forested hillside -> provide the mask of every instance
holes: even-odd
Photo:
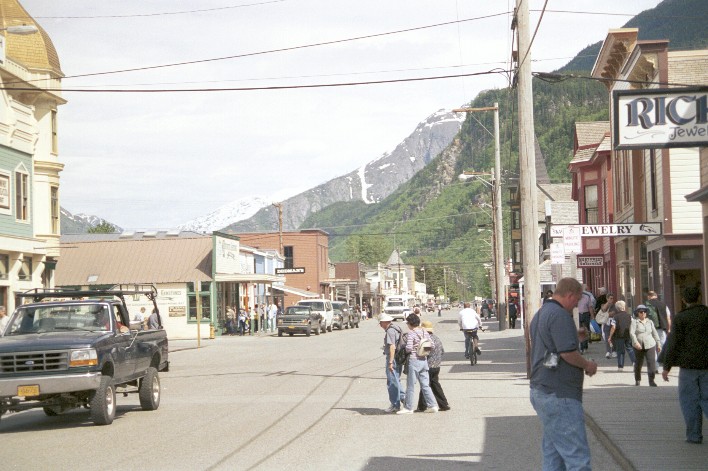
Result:
[[[330,232],[330,258],[334,261],[358,260],[370,265],[386,261],[393,250],[400,249],[403,261],[425,268],[425,276],[430,292],[445,284],[452,299],[470,294],[485,296],[491,292],[484,263],[491,263],[491,188],[480,181],[462,182],[457,177],[464,171],[490,172],[494,163],[493,113],[487,112],[468,116],[458,136],[450,146],[408,182],[379,204],[348,203],[332,205],[307,219],[301,228],[318,227]],[[563,81],[548,82],[538,79],[533,80],[535,130],[551,182],[566,182],[571,179],[567,167],[572,155],[574,122],[609,120],[608,92],[600,82],[581,78],[574,78]],[[665,18],[644,12],[627,24],[640,28],[640,37],[670,39],[687,49],[706,46],[705,19],[708,14],[708,1],[667,0],[656,8]],[[484,107],[499,103],[502,176],[504,184],[515,184],[518,176],[518,138],[515,88],[483,91],[470,103],[470,107]],[[580,76],[588,77],[599,46],[587,61],[588,50],[584,50],[570,63]],[[701,20],[698,35],[688,33],[694,22],[683,16],[695,12]],[[662,26],[653,34],[645,30],[651,30],[658,22]],[[506,212],[504,235],[509,234]],[[507,235],[505,254],[510,254]],[[420,270],[416,276],[422,281],[424,276]]]

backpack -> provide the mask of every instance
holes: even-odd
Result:
[[[647,309],[647,317],[652,320],[653,323],[656,329],[659,329],[660,327],[658,312],[657,308],[653,305],[651,303],[647,302],[645,305]]]
[[[632,320],[631,315],[624,313],[620,315],[615,314],[616,324],[616,329],[613,337],[625,339],[629,337],[629,332]]]
[[[397,365],[403,365],[407,360],[409,354],[406,350],[407,337],[408,333],[403,333],[400,327],[392,325],[388,328],[392,328],[398,333],[398,337],[395,348],[394,359]]]
[[[429,337],[425,337],[425,334],[422,338],[416,334],[420,340],[416,353],[418,357],[427,357],[434,348],[432,341]]]
[[[510,303],[509,306],[509,317],[517,318],[517,311],[516,304],[514,303]]]

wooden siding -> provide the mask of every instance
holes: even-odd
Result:
[[[701,212],[700,202],[687,202],[684,196],[700,189],[700,163],[698,149],[694,148],[678,148],[671,150],[670,165],[672,217],[673,229],[673,234],[691,234],[702,233]]]
[[[10,214],[0,214],[0,234],[17,237],[33,237],[33,232],[32,220],[33,216],[33,177],[32,173],[33,169],[33,165],[31,156],[10,148],[0,145],[0,170],[10,178],[9,192]],[[16,190],[15,185],[15,170],[19,164],[23,164],[29,173],[28,178],[30,190],[29,213],[29,219],[25,222],[16,222],[15,194]]]

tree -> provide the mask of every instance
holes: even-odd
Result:
[[[87,233],[114,233],[116,230],[115,226],[111,224],[106,221],[102,221],[102,222],[88,229]]]

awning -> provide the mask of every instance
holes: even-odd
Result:
[[[282,282],[286,279],[281,275],[257,274],[252,273],[248,274],[222,274],[216,273],[213,278],[215,282],[232,282],[255,283],[266,283],[264,284]]]
[[[296,288],[283,285],[272,285],[272,289],[281,291],[296,295],[307,298],[316,298],[320,297],[319,294],[313,293],[312,292]]]

